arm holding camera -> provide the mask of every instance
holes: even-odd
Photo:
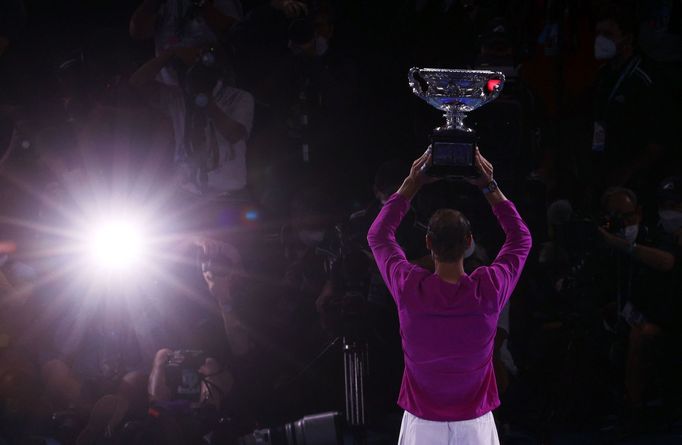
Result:
[[[201,48],[182,47],[178,47],[164,51],[157,56],[151,59],[144,64],[133,73],[129,80],[130,85],[136,88],[141,88],[153,82],[160,71],[169,64],[176,58],[180,60],[185,64],[189,66],[196,62],[201,53]]]
[[[628,254],[637,261],[655,270],[665,272],[672,270],[675,263],[675,257],[670,253],[663,250],[652,247],[641,245],[635,242],[631,243],[627,240],[610,233],[602,227],[599,227],[599,231],[605,243],[615,250]]]

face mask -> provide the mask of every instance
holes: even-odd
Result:
[[[682,227],[682,212],[674,210],[659,210],[660,223],[664,231],[668,233],[673,233],[677,230]]]
[[[329,45],[328,47],[328,42],[326,38],[319,36],[317,36],[315,42],[315,51],[317,56],[321,56],[325,54],[327,52]]]
[[[470,245],[464,253],[464,259],[466,259],[472,256],[475,250],[476,245],[474,239],[472,239]]]
[[[608,60],[613,58],[616,56],[617,50],[616,44],[613,40],[600,35],[596,37],[594,47],[594,53],[595,59],[600,60]]]
[[[631,243],[631,244],[635,242],[637,238],[639,229],[639,226],[635,224],[636,225],[631,225],[624,227],[624,228],[619,235],[620,235],[620,237]]]
[[[324,238],[324,231],[316,230],[301,230],[299,233],[299,238],[307,247],[312,247],[320,243]]]

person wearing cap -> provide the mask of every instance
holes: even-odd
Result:
[[[481,175],[470,182],[481,189],[506,235],[505,243],[490,266],[479,267],[469,275],[464,270],[464,254],[473,242],[470,222],[462,213],[452,209],[439,209],[430,219],[425,242],[434,259],[435,273],[408,262],[403,251],[396,242],[395,233],[413,198],[423,185],[434,181],[423,173],[423,166],[429,162],[431,154],[428,149],[413,165],[409,174],[397,192],[388,199],[370,229],[367,238],[379,270],[397,305],[405,362],[405,366],[398,404],[405,410],[399,440],[400,445],[421,444],[499,444],[492,410],[500,405],[493,364],[494,341],[500,314],[515,288],[531,248],[531,234],[515,207],[502,193],[493,179],[493,166],[476,150],[476,163]]]

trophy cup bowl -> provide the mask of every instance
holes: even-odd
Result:
[[[463,124],[466,114],[497,98],[501,92],[505,81],[504,73],[491,71],[430,68],[414,68],[410,69],[408,77],[413,93],[434,107],[443,111],[446,121],[445,126],[435,128],[431,136],[432,161],[426,172],[430,176],[462,178],[479,176],[475,166],[474,155],[476,144],[476,136],[474,131]]]

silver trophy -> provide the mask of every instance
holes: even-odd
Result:
[[[413,68],[409,71],[409,83],[413,93],[434,107],[443,111],[446,122],[445,126],[435,128],[431,136],[432,161],[425,171],[428,175],[440,177],[476,177],[478,172],[475,166],[474,157],[477,136],[473,130],[465,126],[464,121],[467,113],[476,109],[497,98],[502,90],[505,80],[504,73],[489,71],[430,68]]]

